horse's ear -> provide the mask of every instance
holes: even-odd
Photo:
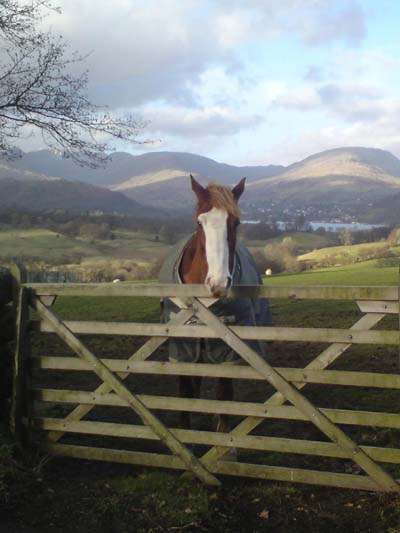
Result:
[[[190,177],[192,189],[196,195],[199,201],[204,198],[207,193],[207,191],[201,184],[197,182],[195,178],[190,174]]]
[[[244,191],[246,178],[244,177],[232,190],[233,195],[236,201],[237,202]]]

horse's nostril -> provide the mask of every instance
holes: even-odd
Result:
[[[228,290],[229,287],[226,285],[214,284],[216,285],[210,285],[209,287],[210,291],[214,297],[221,298],[222,298],[226,297]]]

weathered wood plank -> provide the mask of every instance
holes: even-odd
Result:
[[[390,474],[385,471],[378,465],[354,443],[352,439],[347,435],[305,397],[301,394],[297,388],[290,383],[246,344],[228,327],[224,324],[199,301],[192,300],[196,315],[206,324],[213,328],[220,338],[266,379],[276,390],[282,394],[309,419],[312,423],[341,448],[348,453],[349,458],[356,462],[384,491],[400,492],[400,487]]]
[[[227,475],[240,476],[266,480],[285,481],[292,483],[303,483],[361,490],[378,491],[382,489],[370,478],[366,476],[357,476],[349,474],[334,473],[319,471],[293,468],[236,463],[228,461],[218,461],[215,468],[211,471]]]
[[[356,302],[361,312],[366,313],[376,313],[397,314],[399,311],[399,306],[398,302],[394,301],[371,301],[367,300],[363,301],[361,300]]]
[[[27,380],[26,375],[27,371],[26,364],[29,353],[29,342],[28,338],[29,320],[28,289],[21,288],[18,296],[16,314],[16,343],[14,361],[12,400],[10,419],[10,428],[15,437],[17,444],[23,448],[28,444],[28,432],[24,428],[22,422],[23,417],[28,415],[28,401]]]
[[[377,331],[324,328],[266,327],[238,326],[231,326],[230,330],[239,338],[249,340],[285,341],[331,343],[368,344],[385,344],[398,345],[399,341],[398,331],[382,330]],[[76,334],[100,334],[150,336],[162,336],[180,338],[219,338],[218,333],[210,327],[192,324],[184,325],[170,325],[146,323],[87,322],[81,321],[66,321],[65,325],[72,332]],[[40,332],[54,332],[53,328],[49,323],[39,322],[39,328]]]
[[[139,399],[150,409],[178,411],[186,411],[199,413],[222,414],[242,416],[253,416],[262,419],[274,418],[293,420],[309,421],[307,416],[293,406],[269,405],[246,402],[180,398],[167,396],[138,395]],[[124,400],[113,393],[99,394],[94,392],[48,389],[33,389],[34,400],[55,403],[66,403],[70,404],[79,403],[90,405],[101,405],[123,407],[129,406]],[[334,423],[339,424],[384,427],[400,429],[400,414],[365,411],[346,410],[323,408],[318,409]]]
[[[16,308],[18,300],[21,287],[26,283],[27,277],[27,273],[25,267],[21,264],[15,263],[11,265],[10,270],[12,278],[12,290],[14,307]]]
[[[233,286],[227,296],[236,298],[246,296],[255,298],[259,297],[274,298],[344,300],[379,300],[398,301],[397,286],[266,286]],[[36,295],[105,296],[118,296],[181,297],[211,298],[208,288],[202,285],[144,284],[112,284],[102,283],[80,284],[59,284],[29,283],[24,285],[33,290]]]
[[[179,363],[163,361],[144,361],[130,362],[126,360],[110,359],[100,359],[111,371],[122,372],[136,374],[167,375],[198,376],[205,377],[239,379],[265,381],[263,377],[251,367],[239,365],[219,365],[203,363]],[[310,370],[302,368],[273,367],[290,382],[297,382],[364,387],[400,389],[400,375],[392,374],[360,372],[353,371],[319,370]],[[48,370],[58,370],[91,371],[90,366],[81,359],[74,357],[62,357],[42,356],[32,358],[33,368]]]
[[[207,431],[176,429],[171,428],[171,432],[182,442],[186,443],[216,446],[224,446],[252,450],[311,455],[327,457],[345,458],[348,456],[334,444],[326,442],[261,436],[230,436],[230,434]],[[61,419],[47,418],[35,418],[33,422],[35,428],[47,431],[52,430],[60,430],[70,433],[77,433],[106,436],[154,440],[159,440],[158,436],[147,426],[91,421],[85,421],[67,422]],[[385,448],[366,446],[360,446],[372,459],[381,462],[400,464],[400,449]]]
[[[350,344],[334,343],[322,352],[312,361],[305,367],[305,370],[323,370],[335,361],[351,346]],[[231,430],[230,435],[244,435],[249,433],[257,427],[263,420],[263,418],[249,417],[244,420]],[[380,322],[385,315],[386,314],[368,314],[360,318],[350,329],[353,330],[362,330],[372,328]],[[203,461],[212,462],[217,460],[225,454],[228,449],[220,447],[214,447],[202,457]],[[286,401],[285,396],[279,392],[276,392],[263,403],[265,407],[282,406]],[[300,390],[307,384],[298,382],[294,385]]]
[[[134,411],[138,414],[144,423],[151,427],[154,432],[158,435],[163,442],[173,453],[179,457],[190,471],[201,480],[207,484],[214,485],[220,485],[220,483],[197,459],[169,430],[143,403],[136,395],[126,388],[122,381],[103,364],[81,341],[77,339],[67,327],[59,320],[57,316],[44,306],[38,299],[33,297],[31,303],[42,318],[52,324],[58,335],[74,352],[85,360],[91,365],[94,372],[103,381]]]
[[[40,446],[41,450],[52,455],[110,462],[133,464],[137,464],[142,466],[157,467],[185,470],[186,466],[181,459],[173,455],[160,454],[143,452],[137,452],[85,446],[79,446],[54,443],[44,443]]]
[[[314,484],[361,490],[377,491],[381,488],[372,480],[364,476],[280,467],[218,461],[212,466],[212,472],[222,474],[289,482]],[[154,467],[160,467],[183,470],[185,465],[176,457],[167,455],[142,452],[137,452],[60,444],[43,444],[42,449],[49,454],[79,458],[83,459],[115,462]]]

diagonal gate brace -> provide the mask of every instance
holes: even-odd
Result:
[[[307,370],[322,370],[326,368],[340,357],[352,344],[347,343],[333,343],[322,352],[304,368]],[[260,424],[265,420],[257,417],[247,417],[234,428],[231,430],[230,434],[237,436],[247,435]],[[349,329],[360,330],[371,329],[386,315],[382,313],[369,313],[361,318]],[[201,459],[203,463],[207,465],[216,461],[222,457],[230,448],[219,446],[210,449]],[[279,392],[276,392],[264,402],[265,407],[272,406],[281,406],[287,401],[285,396]],[[294,384],[298,389],[304,388],[308,383],[298,382]]]
[[[168,335],[160,337],[153,337],[149,339],[133,354],[127,359],[127,363],[147,360],[163,343],[169,339]],[[194,314],[194,310],[188,310],[186,306],[180,302],[176,304],[183,308],[164,326],[184,324],[192,318]],[[81,404],[76,407],[65,417],[65,421],[79,421],[95,407],[92,405]],[[48,433],[48,440],[51,442],[56,442],[60,440],[65,433],[61,431],[52,431]],[[93,392],[97,394],[104,394],[109,393],[111,389],[108,384],[104,382]],[[126,379],[130,373],[120,372],[116,375],[122,380]],[[202,300],[207,307],[213,304],[216,300],[212,299]],[[42,302],[42,296],[38,299]]]
[[[305,397],[300,393],[298,389],[284,378],[270,365],[265,361],[228,327],[221,322],[197,299],[193,298],[188,300],[188,307],[192,306],[197,316],[215,331],[223,341],[233,349],[250,365],[272,385],[279,392],[305,415],[317,427],[336,444],[345,451],[349,458],[353,460],[385,491],[400,492],[400,485],[386,472],[377,464],[340,429]]]
[[[137,396],[127,389],[120,379],[85,346],[59,319],[56,315],[52,312],[37,298],[33,296],[31,304],[37,311],[42,319],[51,324],[60,338],[64,340],[69,347],[80,357],[90,364],[93,370],[100,379],[106,384],[138,414],[146,425],[148,425],[154,432],[175,455],[179,457],[189,470],[193,472],[199,479],[208,484],[217,486],[221,484],[218,479],[208,471],[204,465],[179,441],[163,423],[154,416]]]
[[[127,359],[127,363],[138,361],[143,361],[149,358],[169,337],[152,337],[133,354]],[[80,420],[94,408],[94,406],[81,404],[74,408],[65,418],[66,421],[76,421]],[[193,317],[194,311],[182,310],[165,326],[170,325],[184,324],[185,322]],[[48,439],[52,442],[56,442],[61,439],[65,432],[57,431],[53,431],[48,433]],[[105,394],[110,392],[111,388],[108,384],[104,382],[93,392],[97,394]],[[120,372],[116,375],[122,380],[126,379],[130,373]]]

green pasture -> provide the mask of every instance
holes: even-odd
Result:
[[[334,235],[320,235],[315,233],[301,232],[291,232],[289,233],[285,233],[285,235],[265,240],[245,240],[245,245],[252,247],[264,247],[269,244],[281,243],[285,237],[290,237],[297,244],[299,253],[304,253],[311,250],[332,246],[336,243]]]
[[[79,320],[126,321],[153,322],[158,322],[160,318],[160,304],[158,298],[138,297],[117,297],[113,298],[99,297],[58,297],[54,308],[64,319]],[[374,260],[359,264],[316,271],[309,271],[298,274],[283,274],[264,278],[264,285],[290,285],[294,286],[309,285],[382,285],[397,286],[399,282],[399,267],[376,268]],[[275,324],[312,327],[316,325],[316,321],[320,326],[332,327],[332,321],[339,327],[349,327],[358,312],[354,302],[327,301],[321,300],[294,302],[286,300],[271,300]]]
[[[96,248],[88,240],[67,237],[51,231],[43,229],[34,229],[30,230],[14,230],[0,231],[0,259],[6,261],[17,257],[23,259],[29,259],[33,258],[51,262],[58,260],[64,261],[67,259],[75,260],[81,257],[90,257],[99,253]]]
[[[326,257],[338,254],[346,254],[352,257],[357,257],[361,252],[370,250],[383,249],[387,246],[387,242],[372,242],[346,246],[333,246],[316,250],[299,256],[298,259],[301,261],[312,261],[317,262],[325,259]],[[397,256],[400,252],[400,247],[394,247],[389,250]]]
[[[10,229],[3,226],[0,230],[0,259],[6,262],[16,258],[24,260],[39,260],[53,264],[58,262],[63,264],[80,262],[89,267],[95,267],[106,260],[130,259],[136,262],[145,264],[165,254],[169,247],[156,233],[149,233],[119,229],[113,231],[114,239],[102,240],[83,237],[69,237],[47,229]],[[290,237],[297,243],[300,252],[328,246],[334,243],[332,236],[323,236],[302,232],[294,232],[284,236]],[[282,241],[283,237],[265,240],[244,241],[246,245],[255,248],[264,248],[267,244]]]
[[[346,285],[367,286],[371,285],[398,286],[400,282],[399,272],[400,262],[399,258],[399,264],[394,266],[380,266],[384,260],[375,260],[338,267],[308,271],[294,274],[281,274],[263,278],[264,284],[273,286],[278,285]],[[58,297],[54,308],[66,319],[83,320],[106,320],[157,321],[159,317],[159,299],[142,297],[138,298],[130,298],[118,297],[114,298],[98,297]],[[319,301],[313,301],[313,306],[318,308],[316,315],[323,309],[335,304],[331,302]],[[290,306],[280,302],[279,306],[286,319],[290,317]],[[296,317],[300,322],[310,315],[306,313],[303,317]],[[154,280],[148,283],[155,283],[158,281]],[[306,306],[310,303],[303,302]]]
[[[386,262],[382,260],[375,260],[337,267],[306,271],[301,273],[291,274],[282,274],[264,278],[264,283],[270,285],[399,285],[399,275],[400,259],[393,258],[388,264],[399,262],[393,266],[380,266]]]
[[[80,237],[70,237],[45,229],[32,229],[22,230],[1,228],[0,233],[0,259],[5,262],[16,258],[24,260],[38,260],[52,264],[59,262],[65,264],[86,261],[93,265],[107,258],[122,259],[130,259],[140,262],[146,263],[166,250],[166,245],[156,240],[156,236],[152,234],[146,234],[142,232],[116,231],[112,240],[97,240]]]

